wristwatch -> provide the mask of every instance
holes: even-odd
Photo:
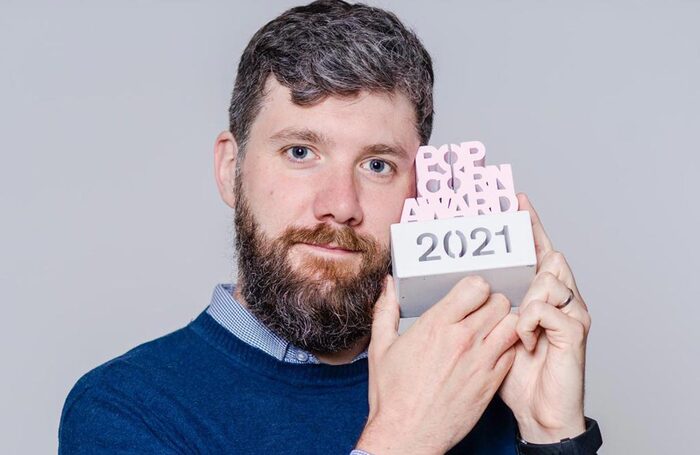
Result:
[[[602,437],[596,420],[585,417],[586,428],[585,432],[573,438],[566,438],[557,443],[545,444],[538,444],[530,443],[522,439],[518,433],[517,439],[517,450],[519,455],[595,455],[602,444]]]

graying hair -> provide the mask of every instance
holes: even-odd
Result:
[[[415,34],[406,28],[394,14],[378,8],[336,0],[319,0],[308,5],[292,8],[265,25],[254,35],[243,53],[239,65],[229,111],[230,130],[238,142],[240,156],[243,157],[252,124],[259,111],[266,81],[271,74],[284,86],[290,89],[293,102],[299,105],[312,105],[329,96],[353,96],[364,90],[371,92],[390,93],[398,92],[404,94],[415,107],[416,130],[422,144],[427,144],[432,131],[433,113],[432,87],[434,79],[431,58]]]

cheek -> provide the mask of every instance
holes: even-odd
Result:
[[[365,210],[365,214],[368,229],[377,240],[384,245],[388,246],[390,242],[390,225],[399,222],[405,198],[403,195],[390,198],[385,194],[369,200]]]
[[[248,186],[248,198],[252,209],[261,228],[267,235],[274,236],[280,233],[290,225],[297,224],[304,219],[305,208],[308,204],[309,196],[302,191],[299,182],[285,178],[278,174],[274,179],[269,178],[271,174],[267,174],[250,182]]]

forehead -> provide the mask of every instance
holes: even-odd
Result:
[[[264,140],[279,134],[282,130],[305,129],[321,133],[327,139],[335,144],[344,146],[352,144],[359,147],[380,143],[398,146],[414,157],[420,141],[416,126],[414,106],[406,96],[399,92],[391,93],[361,92],[355,96],[343,97],[329,96],[316,103],[309,105],[297,105],[292,100],[290,90],[279,83],[273,76],[267,79],[260,111],[251,126],[250,141]]]

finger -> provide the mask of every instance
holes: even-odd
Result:
[[[511,347],[501,354],[501,355],[497,360],[494,366],[494,370],[498,376],[498,383],[502,382],[508,372],[511,368],[514,362],[516,354],[515,347],[511,345]]]
[[[569,288],[574,292],[575,301],[568,305],[564,311],[567,314],[577,313],[576,319],[585,323],[585,320],[588,319],[588,306],[581,295],[576,284],[576,280],[570,266],[563,254],[558,251],[551,250],[544,258],[540,267],[540,272],[549,273],[555,276]],[[558,302],[554,299],[554,305]]]
[[[590,315],[588,314],[587,307],[576,291],[575,286],[571,288],[564,283],[550,272],[545,271],[538,273],[527,292],[518,310],[521,315],[532,301],[540,301],[549,304],[568,316],[577,320],[588,330],[590,326]],[[557,308],[566,302],[571,297],[571,292],[573,292],[573,298],[564,308]]]
[[[540,271],[536,275],[526,293],[519,308],[519,312],[522,312],[531,301],[541,301],[549,303],[556,306],[566,301],[569,297],[571,292],[568,286],[552,273],[548,271]]]
[[[510,313],[511,303],[503,294],[495,293],[489,296],[487,300],[482,306],[458,323],[464,326],[467,330],[471,331],[477,335],[479,340],[484,339],[500,321]]]
[[[541,262],[538,266],[538,272],[549,272],[555,276],[573,290],[576,291],[576,284],[570,267],[563,254],[560,251],[550,250],[543,258]]]
[[[373,351],[382,354],[398,337],[398,331],[400,316],[399,304],[396,296],[393,278],[390,274],[385,278],[383,291],[374,306],[372,327],[371,330],[371,340],[370,344]]]
[[[525,193],[518,193],[517,196],[519,204],[519,210],[527,210],[530,215],[536,252],[538,267],[545,254],[553,249],[552,243],[546,233],[539,217],[534,207]]]
[[[539,327],[543,328],[548,341],[555,347],[562,349],[578,344],[584,339],[586,334],[582,323],[575,319],[568,316],[553,306],[545,302],[539,301],[533,301],[523,311],[520,315],[516,328],[518,335],[522,341],[525,348],[531,351],[535,348],[537,341],[535,330]]]
[[[511,313],[505,316],[490,332],[484,340],[484,346],[495,354],[496,361],[520,339],[516,329],[519,319],[517,315]]]
[[[460,321],[483,305],[487,300],[490,294],[490,286],[482,277],[474,275],[461,279],[448,293],[448,294],[427,311],[423,316],[426,319],[433,319],[445,324],[456,323]]]

